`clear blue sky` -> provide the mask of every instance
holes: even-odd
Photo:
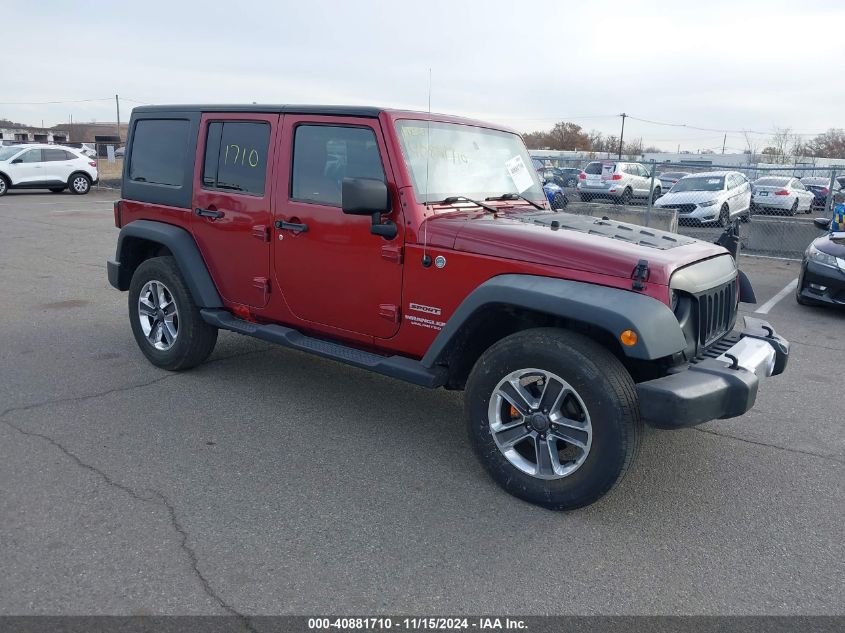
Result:
[[[114,121],[113,94],[142,102],[240,102],[373,104],[426,109],[429,67],[432,71],[432,110],[492,119],[523,131],[546,128],[561,118],[617,135],[622,110],[644,119],[721,129],[770,131],[776,126],[810,134],[845,125],[845,54],[845,2],[710,1],[546,2],[504,0],[403,2],[375,0],[341,1],[145,2],[6,2],[3,11],[6,68],[0,86],[0,117],[49,126],[69,119]],[[722,147],[722,133],[659,126],[629,119],[625,136],[674,150]],[[29,105],[5,104],[109,98],[113,101]],[[727,147],[741,149],[746,145],[742,134],[730,134]],[[123,119],[132,102],[122,103]]]

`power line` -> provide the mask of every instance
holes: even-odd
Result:
[[[774,132],[765,132],[747,129],[741,130],[722,129],[702,127],[681,123],[675,123],[656,121],[638,117],[628,114],[628,118],[645,123],[662,126],[684,128],[700,131],[736,134],[753,134],[767,136],[772,136]],[[822,132],[805,133],[791,132],[792,135],[807,136],[816,136]]]
[[[88,102],[111,101],[112,97],[106,98],[91,99],[71,100],[50,101],[38,102],[0,102],[0,105],[50,105],[57,104],[80,103]]]

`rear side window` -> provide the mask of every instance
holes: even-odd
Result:
[[[293,155],[293,167],[291,195],[294,199],[341,207],[341,184],[344,177],[357,177],[384,180],[384,173],[375,134],[370,128],[331,126],[301,125],[296,128]]]
[[[164,185],[179,186],[183,185],[185,160],[188,143],[189,122],[185,120],[167,119],[142,119],[137,122],[134,130],[130,161],[129,180],[139,182]]]
[[[60,149],[43,149],[44,161],[49,162],[71,160],[76,157],[70,153]]]
[[[596,175],[600,175],[602,172],[602,163],[593,162],[588,164],[583,171],[587,174]]]
[[[260,196],[264,194],[270,131],[270,125],[264,122],[227,122],[210,122],[208,129],[202,180],[203,187]]]

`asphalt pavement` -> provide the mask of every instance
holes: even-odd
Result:
[[[108,286],[104,263],[115,251],[111,191],[87,195],[11,193],[0,202],[0,614],[754,614],[845,614],[845,436],[841,404],[845,314],[797,305],[790,294],[771,308],[766,318],[794,345],[787,373],[763,384],[755,408],[745,416],[678,431],[648,430],[636,464],[615,491],[588,509],[556,514],[517,500],[497,488],[473,457],[465,434],[460,393],[427,390],[225,332],[209,363],[179,375],[151,367],[136,347],[127,322],[127,297]],[[741,259],[763,305],[797,276],[796,262],[745,257]]]

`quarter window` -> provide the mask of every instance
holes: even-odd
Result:
[[[137,122],[134,130],[130,160],[129,178],[137,182],[176,186],[182,186],[184,179],[185,155],[189,145],[188,140],[189,121],[185,120],[171,119],[142,119]]]
[[[211,122],[208,127],[202,182],[204,188],[208,188],[260,196],[264,194],[270,133],[270,124],[263,122],[227,122]]]
[[[301,125],[296,128],[294,141],[291,195],[293,199],[339,207],[341,206],[341,184],[344,177],[372,178],[384,181],[384,173],[375,134],[370,128],[333,126]]]

